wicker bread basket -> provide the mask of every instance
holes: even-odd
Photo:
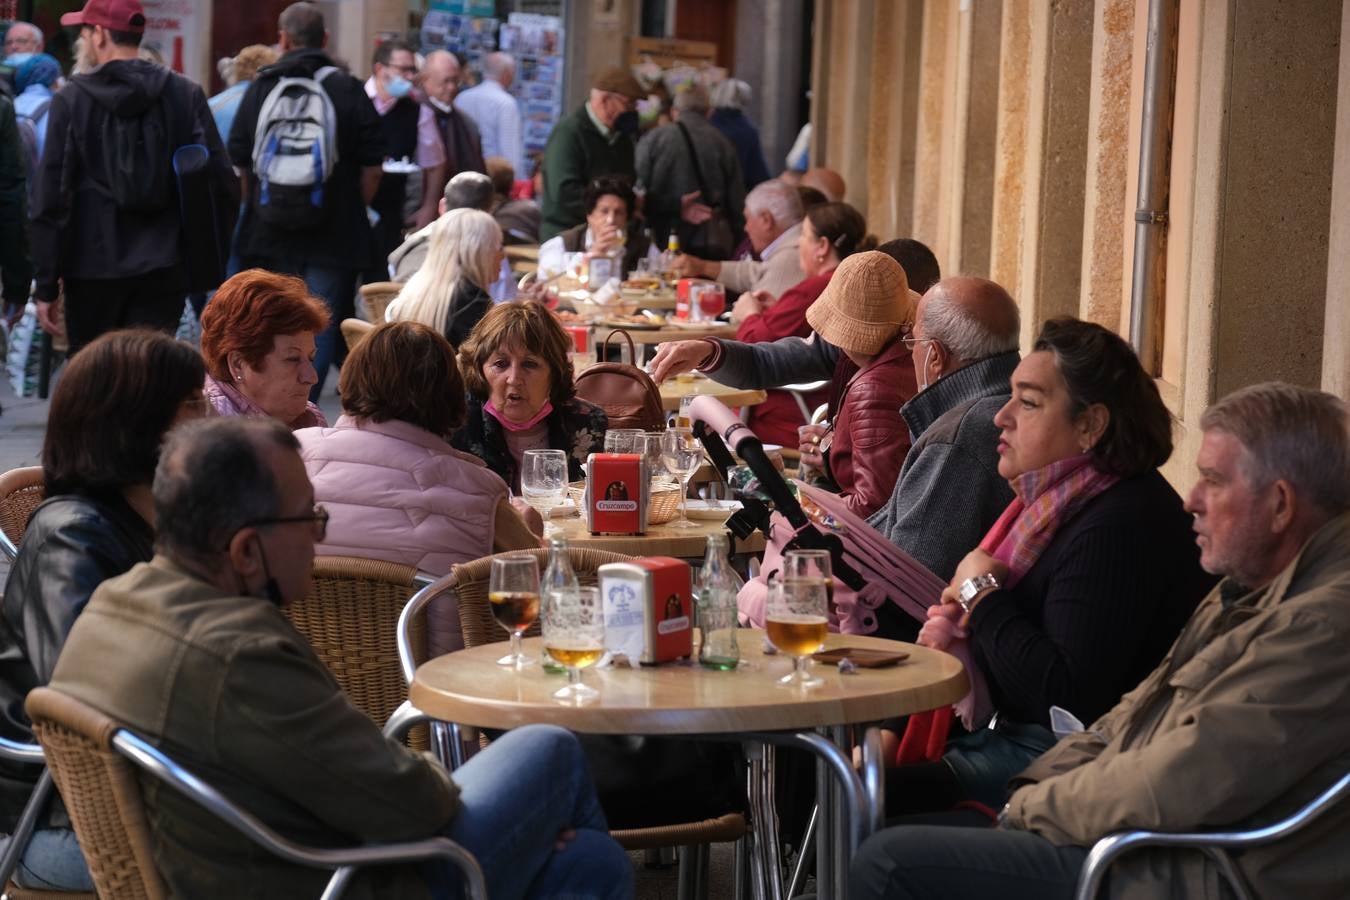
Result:
[[[678,483],[659,481],[653,482],[648,507],[648,525],[659,525],[673,520],[678,514],[680,506],[680,492]],[[581,515],[585,517],[584,482],[574,482],[569,485],[569,494]]]

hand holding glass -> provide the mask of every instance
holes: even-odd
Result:
[[[533,555],[517,553],[494,558],[491,565],[489,587],[489,600],[494,619],[511,633],[511,653],[498,660],[498,664],[520,669],[535,662],[521,651],[521,639],[523,632],[533,624],[539,615],[539,572],[537,562]]]
[[[522,493],[525,499],[540,515],[544,522],[544,536],[549,536],[558,529],[549,522],[552,509],[562,504],[566,496],[568,469],[566,454],[561,450],[526,450],[523,455],[521,479]]]
[[[549,657],[568,669],[569,683],[554,693],[553,697],[562,702],[579,705],[599,697],[599,691],[582,683],[581,670],[596,664],[605,654],[605,637],[603,609],[598,588],[583,586],[575,591],[553,591],[546,599],[543,626],[544,645]]]
[[[698,527],[687,518],[687,484],[703,461],[703,447],[689,428],[673,428],[664,432],[662,440],[662,454],[665,465],[669,472],[679,479],[681,487],[681,515],[678,521],[671,523],[670,528],[691,528]]]

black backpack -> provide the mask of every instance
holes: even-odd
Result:
[[[176,135],[171,113],[175,102],[171,94],[178,89],[177,79],[170,76],[163,93],[138,116],[122,116],[112,112],[104,119],[99,134],[85,134],[85,140],[97,141],[101,147],[102,170],[93,172],[95,179],[106,186],[116,206],[122,211],[139,212],[157,212],[170,208],[176,199],[172,158],[181,142]],[[83,87],[77,77],[70,83]]]

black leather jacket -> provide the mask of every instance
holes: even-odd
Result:
[[[22,705],[30,688],[48,683],[71,627],[98,585],[153,556],[153,530],[118,494],[98,496],[64,495],[48,499],[33,513],[5,587],[0,628],[0,734],[12,740],[30,743],[33,739]],[[41,769],[0,762],[0,832],[9,833],[26,803]],[[65,814],[59,803],[52,803],[50,825],[66,826]]]

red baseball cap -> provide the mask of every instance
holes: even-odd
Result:
[[[88,0],[81,11],[63,14],[60,20],[61,26],[99,26],[113,30],[137,33],[144,33],[146,20],[142,3],[138,0]]]

